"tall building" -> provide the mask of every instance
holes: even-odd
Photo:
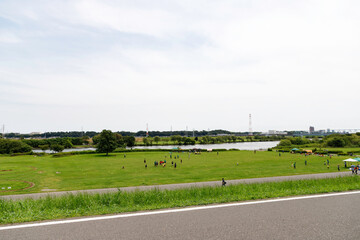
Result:
[[[315,131],[314,127],[312,126],[310,126],[309,129],[309,133],[314,133]]]

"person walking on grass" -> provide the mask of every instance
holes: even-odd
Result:
[[[305,166],[307,166],[307,160],[305,160]]]
[[[340,165],[337,165],[338,171],[340,171]]]
[[[294,165],[294,169],[296,169],[296,162],[294,162],[293,167]]]

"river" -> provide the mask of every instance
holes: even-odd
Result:
[[[280,142],[278,141],[270,141],[266,142],[242,142],[232,143],[212,144],[208,144],[184,145],[180,146],[176,145],[160,146],[137,146],[132,148],[135,149],[173,149],[177,147],[179,147],[182,149],[191,149],[195,148],[208,149],[228,149],[251,150],[255,150],[266,149],[274,147]],[[64,149],[63,152],[88,151],[93,151],[97,149],[95,148],[74,148],[72,149]],[[46,150],[45,152],[48,153],[54,153],[54,152],[50,150]],[[33,150],[33,152],[43,152],[42,150]]]

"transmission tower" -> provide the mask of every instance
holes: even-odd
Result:
[[[252,136],[253,134],[252,127],[252,123],[251,114],[249,114],[249,136]]]

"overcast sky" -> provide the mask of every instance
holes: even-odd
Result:
[[[136,131],[145,129],[148,122],[150,130],[170,130],[197,129],[225,129],[235,131],[248,131],[249,113],[252,113],[253,131],[308,129],[311,124],[316,129],[360,128],[360,1],[333,0],[315,1],[270,1],[230,0],[224,1],[198,0],[194,1],[146,0],[117,1],[97,0],[31,0],[0,0],[0,124],[5,124],[5,132],[20,132],[90,130],[99,131],[103,129]]]

